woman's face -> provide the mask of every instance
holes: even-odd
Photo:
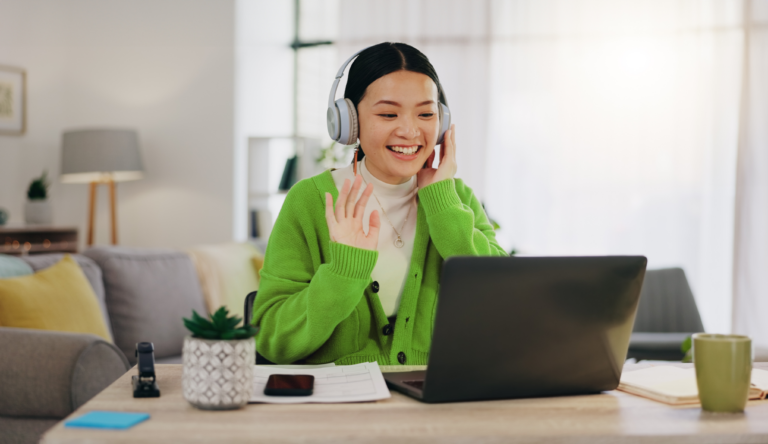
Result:
[[[439,130],[438,105],[438,91],[436,85],[431,78],[423,74],[402,70],[385,75],[369,85],[363,98],[357,107],[360,127],[359,137],[366,156],[366,166],[375,177],[387,183],[396,184],[406,182],[419,171],[434,149]]]

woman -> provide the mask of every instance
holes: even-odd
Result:
[[[258,353],[277,364],[293,362],[351,364],[375,361],[382,365],[393,364],[423,365],[428,361],[442,263],[445,258],[458,255],[505,255],[480,204],[468,186],[454,176],[457,170],[454,126],[445,133],[438,168],[432,168],[439,132],[438,101],[446,104],[436,72],[425,56],[413,47],[400,43],[383,43],[363,50],[350,68],[345,95],[357,109],[360,142],[351,166],[330,170],[292,186],[269,239],[258,295],[254,304],[253,322],[261,328],[256,340]]]

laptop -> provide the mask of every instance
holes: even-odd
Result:
[[[626,356],[646,267],[647,259],[641,256],[606,256],[602,257],[453,257],[446,260],[442,269],[433,335],[427,371],[384,373],[389,388],[429,403],[587,394],[617,389]]]

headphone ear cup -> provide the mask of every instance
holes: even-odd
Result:
[[[340,119],[338,107],[334,106],[327,109],[327,128],[329,136],[333,140],[338,141],[340,134],[340,124],[339,126]]]
[[[451,125],[451,114],[450,110],[447,105],[439,102],[438,104],[438,108],[441,126],[439,135],[437,140],[436,145],[440,145],[443,143],[445,134]]]
[[[350,125],[350,132],[348,141],[347,145],[356,143],[359,137],[359,125],[357,112],[355,107],[353,103],[350,99],[344,99],[347,104],[348,111],[349,115]]]
[[[344,145],[350,145],[356,143],[358,136],[358,122],[356,110],[351,100],[347,99],[339,99],[335,102],[338,113],[340,126],[338,136],[335,140]]]

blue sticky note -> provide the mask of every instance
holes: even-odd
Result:
[[[65,427],[77,427],[107,429],[126,429],[148,419],[150,415],[146,413],[116,412],[104,411],[92,411],[81,416],[65,422]]]

